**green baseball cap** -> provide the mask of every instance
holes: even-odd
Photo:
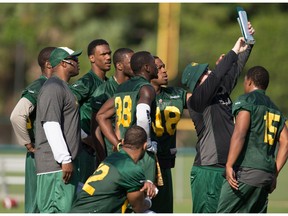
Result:
[[[193,62],[191,64],[187,65],[182,74],[182,78],[181,80],[182,84],[186,86],[188,88],[193,92],[197,83],[199,79],[202,75],[207,69],[209,65],[208,63],[200,64]]]
[[[54,67],[59,64],[62,60],[69,58],[74,58],[72,57],[80,56],[82,53],[82,51],[74,51],[71,49],[67,47],[59,47],[55,49],[51,52],[49,59],[49,61],[52,67]]]

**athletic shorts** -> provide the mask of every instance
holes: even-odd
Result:
[[[229,184],[227,180],[225,180],[222,187],[217,213],[267,213],[268,199],[268,190],[263,187],[259,187],[251,186],[245,183],[239,182],[239,190],[234,190]]]
[[[65,184],[62,179],[63,174],[61,170],[57,172],[49,173],[45,174],[37,175],[37,194],[36,192],[37,203],[40,213],[66,213],[70,211],[73,202],[76,198],[76,194],[77,188],[79,181],[79,174],[77,171],[73,172],[69,183]]]
[[[36,200],[37,182],[36,168],[34,154],[35,153],[27,152],[26,156],[25,169],[25,213],[39,213]]]
[[[221,168],[209,166],[193,166],[191,172],[190,178],[192,197],[193,213],[216,213],[217,207],[222,185],[224,179],[223,175],[224,171],[224,168]]]

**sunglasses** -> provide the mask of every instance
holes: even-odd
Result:
[[[71,62],[67,60],[64,59],[64,60],[61,61],[68,63],[66,64],[69,64],[74,67],[76,66]]]
[[[78,57],[70,57],[69,59],[69,57],[64,60],[72,60],[78,63],[79,59],[78,61]]]

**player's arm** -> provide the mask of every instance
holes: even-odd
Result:
[[[97,112],[93,112],[91,118],[91,127],[90,125],[91,131],[91,135],[93,146],[94,149],[95,147],[95,151],[97,155],[97,163],[99,163],[103,161],[106,156],[104,140],[103,139],[100,128],[96,120],[96,118]]]
[[[119,140],[116,135],[112,125],[111,118],[115,113],[114,101],[114,97],[109,99],[108,99],[103,105],[98,112],[96,116],[96,120],[98,123],[101,130],[103,134],[109,141],[112,144],[117,148],[117,144],[119,143]]]
[[[27,128],[27,120],[32,112],[35,108],[35,107],[27,98],[23,97],[18,101],[18,102],[14,108],[10,116],[10,120],[15,133],[17,139],[20,145],[26,146],[27,150],[31,152],[34,152],[34,148],[29,135]]]
[[[54,121],[45,121],[47,122],[43,122],[43,128],[47,139],[52,151],[54,158],[57,162],[57,163],[61,164],[62,171],[63,173],[62,178],[64,182],[64,183],[68,183],[72,175],[73,169],[72,158],[70,154],[65,140],[62,131],[61,127],[59,123]]]
[[[235,127],[232,135],[230,143],[230,147],[227,161],[226,166],[226,178],[230,185],[230,186],[236,190],[238,190],[238,182],[235,176],[234,169],[233,171],[233,166],[237,159],[244,145],[246,135],[249,128],[250,122],[250,112],[249,112],[245,110],[241,110],[236,117]]]
[[[127,193],[127,198],[132,208],[135,213],[143,213],[148,210],[151,206],[152,205],[151,200],[149,202],[149,198],[146,198],[145,200],[145,193],[141,191],[133,191],[135,192],[131,192]]]
[[[271,193],[275,190],[276,186],[277,180],[278,175],[285,164],[287,160],[288,154],[288,132],[286,124],[285,124],[280,134],[279,142],[279,146],[276,159],[276,174],[275,179],[271,187],[269,192]]]
[[[140,126],[146,131],[148,138],[150,138],[150,129],[151,117],[150,115],[151,111],[151,107],[152,103],[156,96],[155,91],[153,87],[149,85],[142,86],[139,92],[139,98],[138,103],[136,107],[136,113],[137,125]]]

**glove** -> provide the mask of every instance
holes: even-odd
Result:
[[[148,139],[147,142],[147,151],[153,152],[153,153],[157,154],[157,142],[155,141],[151,141],[151,139]]]

